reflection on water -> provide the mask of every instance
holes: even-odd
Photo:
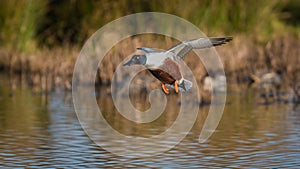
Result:
[[[185,139],[178,145],[169,151],[154,157],[133,159],[116,156],[95,145],[87,136],[82,129],[75,114],[70,93],[53,92],[47,97],[43,95],[35,95],[26,87],[19,87],[12,93],[8,83],[0,76],[0,164],[3,168],[14,167],[27,167],[31,168],[52,167],[113,167],[156,167],[189,168],[193,166],[240,168],[247,167],[264,167],[274,168],[279,167],[284,168],[288,167],[293,168],[299,167],[300,151],[300,107],[286,104],[277,104],[266,106],[258,105],[251,92],[231,92],[228,96],[224,114],[216,132],[208,141],[202,144],[198,143],[198,137],[208,110],[209,106],[202,107],[193,128]],[[103,115],[114,128],[127,135],[148,137],[162,132],[168,128],[176,118],[178,114],[177,107],[181,105],[175,95],[168,96],[167,110],[160,118],[150,124],[136,124],[125,119],[117,113],[110,98],[99,94],[98,103],[103,109]],[[142,102],[147,100],[147,96],[137,101],[133,99],[135,105],[140,107],[141,111],[150,105],[143,106]],[[124,149],[116,144],[116,148]],[[111,140],[106,140],[108,144]]]

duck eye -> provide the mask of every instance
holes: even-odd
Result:
[[[141,57],[137,56],[137,60],[138,59]]]

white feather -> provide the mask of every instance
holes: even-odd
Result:
[[[166,58],[171,57],[170,53],[162,52],[158,52],[160,53],[146,53],[147,60],[145,66],[150,69],[155,69],[162,65]]]

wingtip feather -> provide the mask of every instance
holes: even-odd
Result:
[[[225,44],[233,40],[233,37],[229,37],[231,36],[227,37],[224,37],[210,38],[209,39],[211,42],[213,46],[217,46]]]

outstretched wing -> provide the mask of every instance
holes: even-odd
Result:
[[[184,41],[174,46],[168,50],[168,52],[172,52],[176,57],[176,59],[183,59],[185,55],[189,53],[192,49],[196,49],[209,48],[214,46],[218,46],[226,43],[232,40],[234,38],[230,37],[218,37],[214,38],[201,38],[192,40]]]

